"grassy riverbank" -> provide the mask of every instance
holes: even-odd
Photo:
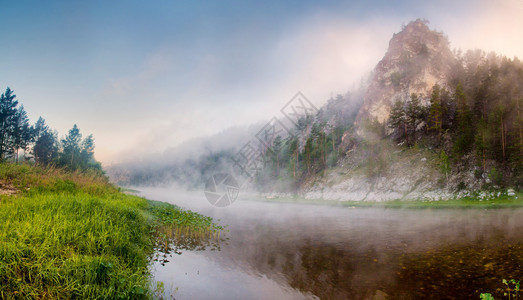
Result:
[[[514,196],[509,196],[505,193],[495,196],[482,199],[474,195],[464,197],[445,200],[430,201],[422,200],[394,200],[381,202],[369,201],[339,201],[316,199],[307,199],[299,196],[293,197],[281,197],[265,198],[265,201],[285,203],[299,203],[336,206],[349,207],[371,207],[394,208],[408,208],[412,209],[435,208],[477,208],[481,209],[502,208],[514,208],[523,207],[523,192],[516,192]]]
[[[147,268],[152,253],[160,238],[158,234],[168,228],[189,233],[213,233],[221,229],[210,218],[169,205],[147,200],[136,196],[124,194],[108,182],[106,178],[95,173],[73,173],[51,168],[41,168],[24,165],[0,164],[0,220],[0,298],[60,298],[65,299],[76,298],[103,299],[125,298],[148,298],[153,294],[150,290],[150,275]]]

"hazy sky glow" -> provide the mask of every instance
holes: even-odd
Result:
[[[447,33],[453,48],[469,49],[479,48],[513,57],[523,58],[523,0],[481,1],[278,1],[216,1],[210,4],[202,1],[14,1],[0,0],[2,15],[0,19],[0,34],[3,42],[0,48],[0,89],[11,87],[25,107],[33,123],[40,115],[62,135],[76,122],[84,134],[92,133],[97,141],[96,158],[107,164],[144,152],[159,151],[193,137],[215,133],[229,126],[247,124],[272,117],[297,91],[301,91],[317,105],[321,105],[331,94],[344,93],[359,83],[384,54],[392,34],[399,31],[402,25],[417,18],[429,19],[430,27]]]

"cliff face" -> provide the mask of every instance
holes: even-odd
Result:
[[[448,75],[456,59],[450,50],[448,40],[442,33],[430,30],[426,23],[418,19],[405,26],[401,32],[394,34],[389,43],[388,49],[385,55],[375,68],[368,87],[364,97],[364,103],[357,116],[356,121],[357,128],[362,126],[366,121],[376,120],[383,124],[388,120],[391,108],[396,100],[406,100],[413,93],[420,95],[425,95],[429,94],[433,85],[437,83],[441,86],[446,86]],[[428,97],[423,97],[422,104],[427,105],[424,101]]]
[[[375,68],[363,96],[363,104],[356,117],[355,124],[356,133],[366,141],[357,147],[348,147],[350,154],[334,168],[327,171],[326,175],[306,184],[302,191],[304,197],[318,199],[369,201],[385,201],[395,199],[417,199],[436,200],[449,198],[453,195],[440,181],[441,175],[438,167],[438,157],[428,151],[419,151],[401,150],[390,140],[383,140],[365,131],[365,123],[376,120],[388,131],[387,123],[392,107],[397,100],[407,101],[412,93],[418,94],[422,105],[427,106],[435,83],[448,89],[453,67],[458,63],[456,57],[449,48],[449,41],[442,33],[429,29],[425,21],[417,20],[410,23],[392,37],[387,52]],[[344,135],[343,139],[346,144],[355,138],[349,129]],[[466,180],[461,176],[447,180],[450,182]]]

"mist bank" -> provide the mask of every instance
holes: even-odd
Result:
[[[444,34],[430,29],[427,21],[416,20],[403,27],[402,31],[393,35],[383,59],[378,63],[368,81],[358,90],[331,98],[321,108],[300,115],[293,126],[265,140],[259,139],[264,123],[245,129],[235,128],[236,135],[221,134],[167,151],[161,156],[139,162],[135,161],[113,166],[108,173],[114,181],[124,185],[163,185],[176,184],[191,189],[203,189],[205,181],[216,173],[226,172],[250,183],[242,188],[272,195],[298,195],[305,198],[345,201],[442,200],[477,195],[486,198],[496,195],[514,196],[523,186],[523,64],[519,60],[477,50],[464,52],[450,50],[448,40]],[[260,154],[248,166],[256,166],[249,175],[245,168],[236,168],[235,159],[247,143],[253,141],[257,144],[252,148]]]
[[[177,297],[229,299],[232,293],[248,300],[264,294],[269,299],[295,299],[290,295],[280,296],[281,290],[302,292],[296,299],[320,298],[325,299],[372,299],[373,295],[386,293],[390,298],[407,299],[424,299],[439,295],[461,299],[475,299],[482,292],[495,292],[501,285],[501,278],[521,278],[523,270],[515,263],[522,259],[523,209],[423,209],[415,211],[408,209],[383,209],[383,207],[406,207],[405,201],[376,203],[368,202],[330,202],[334,207],[326,206],[324,200],[315,202],[323,205],[302,204],[303,199],[297,199],[298,203],[249,201],[241,192],[237,201],[225,209],[209,205],[202,193],[187,193],[171,188],[143,188],[142,193],[149,198],[176,204],[209,216],[228,225],[227,242],[220,244],[220,251],[183,252],[179,259],[175,258],[163,267],[157,267],[156,279],[178,287]],[[429,204],[442,205],[450,201],[436,201]],[[412,205],[429,203],[412,200]],[[474,205],[484,202],[469,200]],[[230,281],[237,283],[229,288]]]
[[[163,152],[136,159],[129,160],[106,167],[107,174],[113,182],[123,186],[169,186],[174,185],[187,190],[203,189],[206,181],[214,174],[222,172],[228,173],[236,177],[243,184],[242,188],[252,191],[261,191],[267,179],[264,174],[271,168],[273,158],[270,153],[280,152],[278,156],[291,155],[299,155],[295,168],[294,173],[303,171],[298,165],[304,158],[305,147],[310,134],[316,134],[319,129],[316,122],[329,123],[331,144],[337,148],[341,143],[343,133],[353,125],[357,113],[363,102],[363,92],[365,87],[361,86],[358,90],[349,92],[344,95],[338,95],[327,100],[327,104],[314,114],[301,116],[295,125],[286,120],[279,119],[277,122],[285,123],[286,130],[269,140],[271,147],[276,141],[278,149],[264,146],[258,137],[272,120],[261,121],[246,127],[231,127],[213,136],[196,138],[186,142],[177,147],[168,149]],[[251,177],[237,164],[238,154],[248,145],[252,145],[258,152],[259,158],[256,162],[256,176]],[[296,191],[297,184],[279,178],[273,182],[282,191]],[[333,155],[330,162],[335,163],[336,159]],[[287,171],[285,167],[280,167],[282,172]]]
[[[172,147],[160,152],[137,156],[109,166],[105,169],[111,181],[121,186],[145,187],[150,186],[177,186],[182,189],[194,189],[203,188],[205,181],[215,173],[230,170],[233,163],[231,159],[238,149],[260,130],[265,123],[260,122],[247,126],[237,126],[228,128],[214,135],[210,136],[193,138],[176,147]]]

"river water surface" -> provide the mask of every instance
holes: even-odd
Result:
[[[166,299],[187,299],[478,299],[481,292],[494,292],[502,286],[501,279],[523,278],[523,209],[396,209],[339,207],[303,204],[286,204],[239,199],[229,207],[215,208],[208,203],[203,193],[189,194],[172,189],[154,188],[141,188],[141,195],[147,198],[171,203],[212,217],[227,228],[218,247],[208,247],[204,250],[182,250],[180,254],[171,254],[167,263],[153,263],[152,268],[155,280],[164,283]]]

